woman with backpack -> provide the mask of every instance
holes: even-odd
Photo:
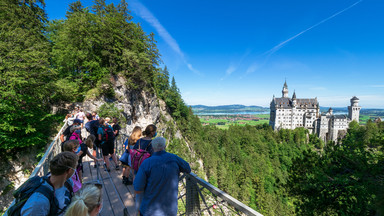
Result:
[[[127,141],[127,145],[125,146],[127,154],[128,153],[130,153],[130,150],[133,149],[133,148],[137,141],[141,138],[142,134],[142,130],[141,127],[137,126],[133,129],[131,136],[130,135]],[[128,162],[127,164],[123,162],[122,163],[124,168],[123,173],[123,181],[122,179],[123,184],[128,185],[132,185],[133,181],[129,180],[129,178],[131,167],[131,155],[129,154],[128,158]]]
[[[116,166],[115,169],[118,171],[119,167],[114,149],[114,133],[112,127],[106,124],[105,120],[102,117],[99,122],[100,126],[97,133],[98,134],[98,138],[101,143],[101,147],[104,160],[106,168],[106,171],[110,172],[110,168],[109,155],[111,155],[113,160],[114,161]]]
[[[70,132],[71,136],[70,136],[69,140],[78,140],[80,144],[82,144],[81,129],[81,127],[79,126],[74,126],[70,128]]]
[[[151,155],[153,154],[153,149],[151,143],[153,138],[156,137],[157,133],[157,129],[155,125],[151,124],[152,125],[148,125],[143,133],[145,137],[141,138],[138,140],[133,148],[135,150],[143,150],[147,152]],[[134,155],[131,161],[133,169],[134,169],[134,178],[137,173],[139,166],[144,160],[137,161],[139,160]],[[138,211],[138,215],[140,215],[140,210],[139,212],[140,207],[143,197],[143,193],[137,193],[135,197],[135,202],[136,210]],[[137,155],[137,154],[138,153],[134,154]]]

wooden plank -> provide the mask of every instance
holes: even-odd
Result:
[[[86,162],[83,161],[83,175],[82,182],[87,182],[91,180],[92,178],[90,170],[89,163],[88,161]]]
[[[136,213],[134,196],[134,192],[133,194],[126,185],[122,184],[122,168],[119,170],[114,170],[110,172],[111,177],[118,192],[120,197],[123,201],[125,206],[127,209],[129,214],[131,215],[135,215]]]
[[[102,216],[110,216],[115,215],[112,206],[111,201],[109,196],[108,191],[105,185],[101,175],[101,171],[104,169],[102,165],[102,162],[99,162],[99,176],[98,178],[97,172],[97,168],[94,168],[94,164],[93,160],[86,156],[86,159],[89,166],[88,167],[90,171],[90,175],[91,175],[90,181],[95,180],[99,180],[103,185],[103,208],[99,215]]]
[[[105,171],[103,167],[100,167],[99,169],[102,177],[103,183],[108,194],[110,205],[113,206],[112,210],[116,216],[124,215],[123,209],[124,211],[124,206],[121,201],[119,196],[117,193],[117,189],[114,188],[113,180],[111,178],[107,171]]]

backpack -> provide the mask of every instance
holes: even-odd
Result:
[[[60,210],[59,206],[58,201],[54,195],[54,191],[43,183],[49,180],[47,176],[42,177],[38,176],[34,176],[21,185],[17,190],[12,193],[15,199],[14,205],[9,208],[5,215],[10,216],[21,216],[21,211],[23,207],[28,200],[31,195],[38,192],[45,196],[50,202],[50,211],[49,215],[58,215],[64,212],[66,208]],[[65,186],[70,190],[70,199],[72,198],[73,192],[72,186],[67,182],[65,182]]]
[[[137,149],[132,149],[130,150],[131,160],[131,165],[133,169],[137,172],[140,166],[143,162],[143,161],[151,156],[147,149],[151,144],[152,141],[148,144],[145,150],[141,149],[140,148],[140,139],[139,142],[139,148]]]
[[[97,131],[99,127],[99,121],[97,120],[91,120],[93,121],[88,121],[85,125],[86,130],[91,134],[97,137]]]
[[[103,137],[103,141],[110,142],[114,140],[114,134],[113,129],[109,126],[103,127],[105,126],[101,126],[103,130],[104,133],[102,137]]]

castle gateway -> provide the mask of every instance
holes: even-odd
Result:
[[[323,141],[336,141],[338,137],[341,137],[345,135],[350,122],[354,120],[359,122],[359,116],[361,107],[358,105],[359,99],[355,96],[351,98],[351,104],[348,108],[348,115],[334,115],[331,107],[327,113],[320,113],[320,107],[317,98],[309,98],[303,99],[297,98],[294,91],[292,98],[288,98],[288,87],[285,81],[283,88],[281,98],[276,98],[274,95],[270,105],[270,120],[269,124],[274,130],[285,129],[294,129],[298,127],[303,127],[309,130],[310,133],[316,133]]]

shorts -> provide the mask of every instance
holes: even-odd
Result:
[[[103,155],[104,156],[108,156],[110,153],[111,155],[114,154],[114,145],[113,141],[108,141],[110,142],[105,141],[107,142],[102,143],[101,147]]]

